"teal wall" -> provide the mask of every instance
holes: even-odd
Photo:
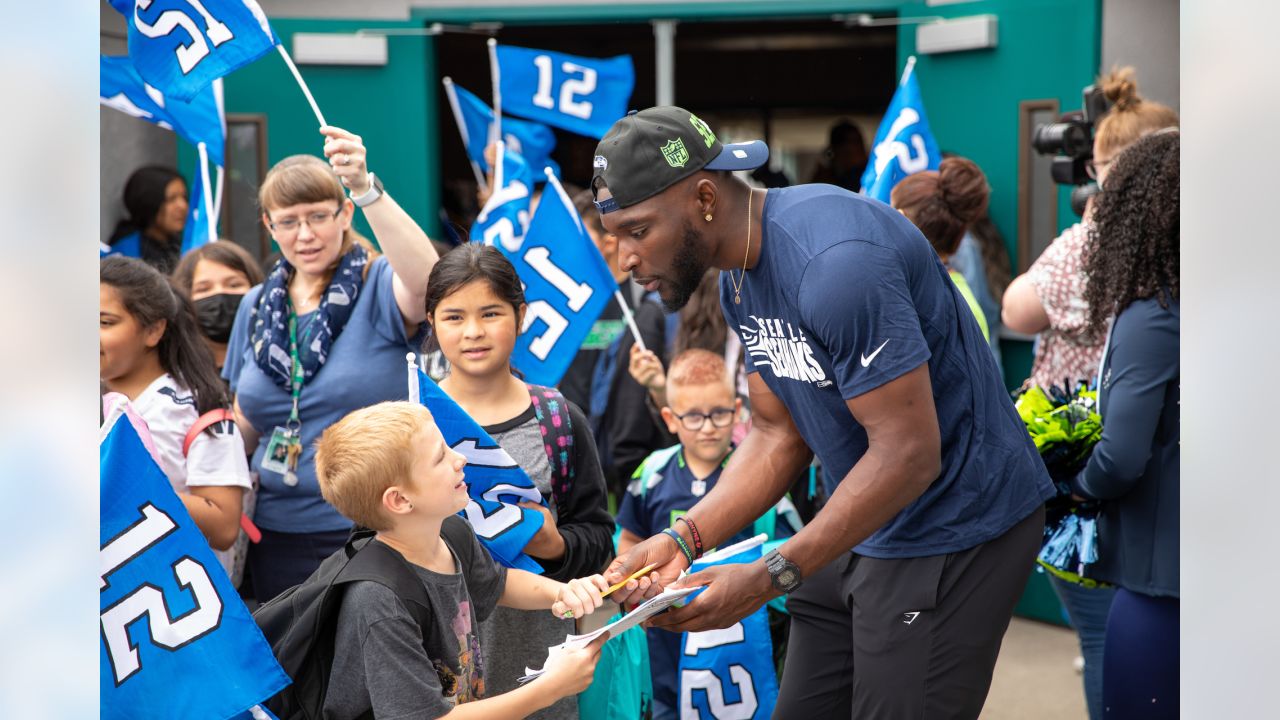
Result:
[[[396,36],[388,38],[388,62],[386,66],[372,67],[304,65],[299,68],[327,122],[361,135],[368,147],[370,166],[392,196],[434,237],[439,234],[438,211],[441,179],[434,158],[438,157],[435,59],[432,37]],[[267,117],[267,166],[289,155],[301,153],[321,155],[323,141],[314,114],[281,57],[275,52],[225,78],[225,105],[227,113],[264,113]],[[420,21],[396,22],[272,19],[272,27],[288,49],[294,32],[353,32],[362,28],[422,28]],[[194,151],[180,143],[180,167],[194,167]],[[357,229],[370,235],[361,213],[356,213]]]

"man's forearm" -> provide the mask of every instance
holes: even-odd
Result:
[[[872,448],[856,463],[815,518],[798,533],[780,547],[778,552],[800,567],[802,577],[808,577],[868,537],[924,492],[938,475],[937,458],[905,449],[886,456]]]
[[[812,458],[812,452],[797,434],[771,431],[767,428],[752,427],[742,444],[734,453],[713,489],[688,512],[687,516],[697,525],[705,550],[719,545],[771,508],[785,493]],[[691,534],[683,523],[677,523],[676,528],[692,546]]]

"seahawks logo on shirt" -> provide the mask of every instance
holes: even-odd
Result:
[[[777,378],[785,378],[817,384],[827,380],[827,375],[815,357],[805,334],[790,323],[776,318],[760,318],[751,314],[750,319],[756,323],[756,327],[739,326],[742,343],[756,368],[769,367]]]

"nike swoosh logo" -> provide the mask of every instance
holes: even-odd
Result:
[[[887,344],[890,340],[885,340],[869,357],[865,354],[861,354],[861,364],[864,368],[869,366],[869,365]]]

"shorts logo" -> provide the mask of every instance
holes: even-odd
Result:
[[[820,387],[830,384],[824,369],[815,356],[805,334],[790,323],[779,319],[752,317],[757,327],[740,326],[740,334],[743,345],[757,369],[770,368],[776,377],[813,383]]]
[[[690,123],[703,139],[707,147],[710,148],[716,140],[715,135],[706,123],[695,115],[690,114]]]
[[[903,613],[903,623],[909,625],[913,623],[920,613],[920,611],[909,612]]]
[[[687,163],[689,159],[689,155],[681,137],[668,141],[665,145],[660,148],[664,158],[671,167],[676,168],[683,168]]]

